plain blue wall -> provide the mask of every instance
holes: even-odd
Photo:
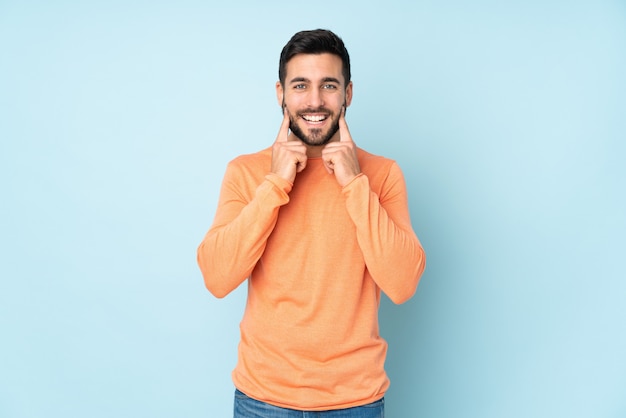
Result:
[[[242,288],[220,301],[204,289],[194,250],[211,223],[225,164],[232,158],[270,145],[282,120],[274,95],[279,51],[292,34],[301,29],[330,28],[344,38],[353,59],[354,100],[347,121],[357,144],[399,161],[409,185],[412,220],[428,254],[428,266],[414,299],[399,307],[384,299],[380,314],[382,332],[391,345],[387,364],[392,383],[387,405],[389,417],[626,417],[626,277],[625,273],[626,4],[622,1],[411,2],[298,2],[106,1],[92,2],[0,0],[0,284],[0,417],[230,417],[233,369],[246,290]]]

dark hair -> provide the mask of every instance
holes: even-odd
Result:
[[[280,83],[284,86],[286,74],[286,66],[289,60],[298,54],[315,54],[330,53],[339,56],[342,61],[342,72],[345,82],[346,87],[351,79],[350,64],[350,60],[348,52],[341,38],[329,30],[317,29],[318,30],[302,31],[295,34],[284,47],[280,55],[279,68],[279,77]]]

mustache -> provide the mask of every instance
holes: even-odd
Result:
[[[320,107],[318,108],[309,108],[297,112],[296,115],[300,115],[308,113],[325,113],[331,115],[335,114],[330,110],[324,107]],[[283,97],[281,109],[281,113],[282,112],[287,108],[284,97]],[[344,100],[343,108],[347,111],[347,105],[346,107],[347,102]]]
[[[303,110],[300,110],[295,114],[300,115],[314,113],[319,113],[328,114],[330,115],[334,114],[331,110],[324,107],[320,107],[318,108],[307,108]]]

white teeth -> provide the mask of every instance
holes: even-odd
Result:
[[[326,116],[308,115],[302,117],[309,122],[318,122],[322,121],[326,119]]]

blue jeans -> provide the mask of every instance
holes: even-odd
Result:
[[[251,398],[240,391],[236,389],[234,404],[234,418],[337,418],[384,418],[384,398],[367,405],[344,409],[325,411],[301,411],[277,407]]]

